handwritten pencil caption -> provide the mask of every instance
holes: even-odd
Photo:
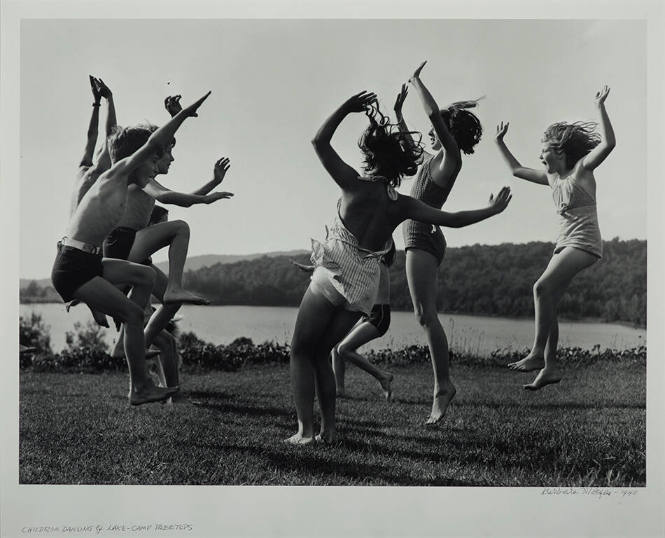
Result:
[[[158,533],[171,531],[190,532],[193,530],[193,524],[187,523],[126,524],[111,523],[104,525],[97,524],[93,525],[70,525],[52,526],[48,525],[40,526],[25,526],[20,530],[23,535],[37,534],[100,535],[101,534],[127,534],[150,533]]]

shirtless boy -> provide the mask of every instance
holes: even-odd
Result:
[[[208,93],[172,118],[169,122],[146,138],[140,129],[128,128],[118,130],[108,141],[113,166],[101,175],[82,198],[72,216],[65,236],[59,244],[52,272],[52,280],[54,287],[66,302],[77,299],[88,304],[90,308],[114,316],[123,322],[125,331],[124,344],[129,367],[130,381],[129,402],[133,405],[165,400],[178,389],[156,387],[148,375],[145,362],[145,341],[143,331],[143,311],[149,299],[155,278],[153,269],[122,260],[102,259],[101,250],[103,240],[117,225],[125,211],[128,185],[155,172],[156,163],[178,128],[187,117],[195,117],[200,106],[210,93]],[[128,299],[115,285],[130,285],[134,287]]]
[[[155,336],[160,334],[183,303],[206,304],[207,300],[192,293],[181,289],[182,276],[187,254],[190,232],[188,224],[181,220],[160,222],[150,225],[150,219],[156,201],[186,207],[197,204],[207,204],[232,197],[233,193],[221,192],[208,193],[222,182],[229,167],[229,159],[224,157],[216,162],[213,173],[214,178],[192,194],[173,191],[156,182],[153,174],[148,174],[146,181],[129,185],[125,212],[118,225],[104,241],[104,257],[123,259],[151,266],[157,274],[153,293],[163,304],[152,316],[145,331],[146,343],[150,344]],[[151,263],[150,256],[165,246],[169,246],[169,277]],[[175,142],[173,138],[156,164],[156,174],[167,174],[170,166],[174,159],[172,152]],[[180,96],[166,97],[165,106],[173,118],[182,110],[179,102]],[[119,340],[113,355],[121,353]]]
[[[70,205],[70,218],[74,212],[84,195],[101,174],[111,166],[111,162],[106,141],[117,125],[116,115],[112,92],[102,79],[88,75],[94,100],[92,105],[93,109],[87,133],[87,138],[83,156],[79,164]],[[107,110],[104,141],[97,152],[93,163],[93,156],[98,136],[98,126],[100,101],[103,96],[107,104]],[[104,327],[109,328],[106,316],[100,312],[91,310],[93,317],[98,324]],[[67,310],[79,302],[75,300],[67,304]]]

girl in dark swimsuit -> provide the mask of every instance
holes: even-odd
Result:
[[[444,256],[446,245],[445,239],[440,229],[411,219],[403,227],[406,255],[406,273],[416,318],[425,333],[431,357],[434,376],[433,402],[431,412],[425,424],[435,424],[443,417],[456,392],[449,373],[449,352],[447,339],[438,317],[436,301],[437,293],[437,273]],[[420,79],[420,72],[424,66],[425,61],[415,72],[409,81],[416,89],[432,125],[429,135],[435,154],[426,156],[411,191],[411,196],[437,209],[441,208],[453,186],[462,166],[461,150],[470,155],[478,142],[483,131],[477,117],[466,109],[476,106],[476,101],[458,102],[441,111],[433,97]],[[408,131],[401,110],[407,92],[405,84],[395,103],[395,110],[401,129]]]

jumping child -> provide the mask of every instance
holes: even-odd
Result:
[[[501,122],[497,127],[496,142],[514,176],[541,185],[549,185],[552,189],[556,209],[559,215],[560,229],[553,255],[545,271],[533,286],[535,309],[535,337],[530,353],[523,359],[507,366],[519,372],[539,371],[533,382],[523,386],[529,390],[537,390],[549,384],[558,383],[562,377],[556,357],[559,333],[557,315],[557,307],[562,296],[573,277],[581,271],[597,262],[602,256],[602,241],[599,228],[596,205],[596,182],[592,171],[602,163],[615,147],[615,135],[604,105],[610,89],[605,86],[595,95],[595,101],[600,117],[600,133],[595,132],[596,124],[588,122],[560,122],[552,124],[546,129],[542,139],[543,145],[540,158],[545,170],[537,170],[522,166],[507,148],[503,139],[510,124]]]
[[[369,314],[377,296],[380,273],[380,258],[390,250],[392,232],[400,223],[409,218],[433,224],[455,227],[466,226],[504,211],[510,199],[510,190],[505,186],[494,199],[491,195],[489,205],[482,209],[452,213],[445,213],[395,191],[403,176],[413,176],[423,149],[405,141],[405,134],[394,131],[387,118],[379,112],[375,94],[364,91],[349,98],[324,122],[312,141],[315,150],[324,167],[342,191],[335,217],[324,242],[313,241],[312,261],[316,267],[300,305],[291,345],[291,373],[299,431],[285,441],[295,444],[307,444],[314,440],[313,410],[315,385],[321,411],[321,428],[316,440],[329,443],[336,439],[335,412],[335,379],[329,359],[332,348],[344,337],[363,314]],[[358,143],[365,159],[363,176],[342,160],[330,144],[334,132],[348,114],[366,112],[371,122]]]
[[[446,335],[439,320],[436,301],[438,269],[443,260],[446,248],[446,241],[441,230],[424,222],[409,219],[403,227],[406,256],[406,275],[416,318],[425,333],[431,359],[434,377],[433,400],[430,415],[425,423],[431,426],[441,420],[456,393],[456,389],[450,378],[449,367],[449,349]],[[471,155],[482,134],[482,127],[477,117],[466,108],[476,107],[476,101],[458,102],[440,110],[436,102],[420,78],[420,73],[426,62],[422,62],[409,81],[415,87],[433,128],[428,132],[434,154],[426,154],[411,190],[411,196],[436,209],[441,209],[454,185],[462,166],[461,152]],[[407,94],[407,88],[404,84],[395,104],[395,110],[400,127],[404,132],[408,132],[402,113],[402,105]]]
[[[119,318],[125,326],[125,352],[129,366],[130,382],[129,402],[133,405],[165,400],[178,389],[156,388],[148,376],[145,361],[145,341],[143,331],[144,310],[149,299],[154,281],[154,272],[151,268],[121,260],[102,259],[101,247],[104,239],[116,226],[124,213],[128,185],[155,171],[156,162],[178,128],[186,118],[198,116],[196,112],[209,93],[185,109],[165,125],[147,137],[143,131],[130,128],[118,129],[107,141],[113,165],[98,178],[82,198],[70,220],[65,237],[60,241],[52,272],[52,280],[54,287],[66,302],[76,299],[87,304],[90,308]],[[128,299],[115,285],[130,285],[134,287]]]

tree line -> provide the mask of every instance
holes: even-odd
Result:
[[[495,315],[511,317],[533,317],[532,286],[545,268],[551,256],[554,244],[547,242],[532,242],[524,244],[477,245],[449,248],[439,271],[438,310],[449,313]],[[647,275],[647,246],[644,240],[613,240],[604,242],[604,258],[574,278],[560,304],[559,313],[562,318],[571,319],[593,318],[602,320],[627,322],[641,326],[646,326]],[[209,298],[213,305],[298,306],[309,281],[309,275],[293,265],[292,260],[302,263],[309,263],[307,254],[294,257],[285,256],[265,257],[224,264],[220,263],[185,273],[184,282],[186,287]],[[410,310],[412,306],[405,275],[405,255],[403,251],[398,253],[391,269],[391,306],[397,310]],[[31,284],[21,292],[21,302],[46,302],[56,293]]]

